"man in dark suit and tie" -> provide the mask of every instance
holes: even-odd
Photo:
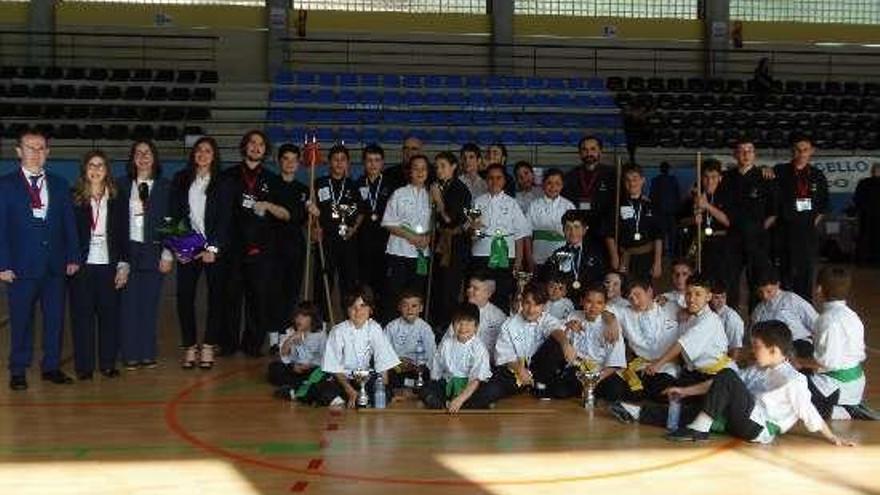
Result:
[[[0,281],[6,283],[9,302],[11,337],[9,365],[11,389],[16,390],[27,390],[26,371],[31,363],[33,351],[33,322],[34,306],[39,302],[43,318],[43,345],[42,379],[57,384],[70,384],[73,380],[60,370],[61,342],[64,322],[65,276],[73,275],[78,269],[77,234],[68,184],[61,178],[47,173],[43,168],[49,153],[48,139],[38,131],[27,130],[19,138],[16,149],[21,165],[19,169],[0,178]]]

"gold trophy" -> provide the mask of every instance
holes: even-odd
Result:
[[[517,289],[513,297],[513,300],[511,306],[513,314],[519,312],[521,306],[523,293],[526,286],[532,278],[533,274],[525,271],[514,271],[513,276],[515,280]]]
[[[591,410],[595,408],[596,403],[595,394],[595,389],[598,384],[601,373],[597,366],[588,360],[579,359],[575,364],[576,368],[576,376],[582,387],[583,408]]]
[[[357,400],[356,402],[358,407],[365,408],[369,406],[369,397],[366,390],[366,385],[370,378],[372,373],[370,370],[362,369],[351,371],[351,379],[359,386]]]
[[[464,207],[464,213],[467,218],[470,225],[472,225],[482,218],[482,210],[478,207]],[[480,228],[475,228],[473,232],[475,237],[480,238],[486,237],[485,231],[484,233]]]

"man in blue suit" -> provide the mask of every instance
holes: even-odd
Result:
[[[73,380],[60,370],[61,342],[64,322],[65,278],[78,270],[77,235],[69,187],[64,179],[47,173],[43,168],[49,153],[48,139],[38,131],[27,130],[19,138],[16,149],[22,168],[0,178],[0,280],[7,284],[10,317],[11,339],[9,363],[11,390],[27,390],[26,371],[31,363],[33,351],[33,324],[34,306],[39,302],[43,318],[43,345],[42,379],[57,384],[70,384]]]

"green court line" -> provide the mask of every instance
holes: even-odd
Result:
[[[199,453],[200,451],[189,445],[135,445],[113,446],[97,446],[77,445],[70,446],[32,447],[26,446],[16,447],[0,446],[0,457],[10,457],[23,455],[40,456],[46,455],[72,457],[82,459],[93,456],[127,454],[182,454]],[[222,445],[226,448],[242,451],[252,451],[268,456],[309,455],[321,452],[318,442],[260,442],[240,443],[230,442]]]

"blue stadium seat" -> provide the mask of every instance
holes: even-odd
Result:
[[[468,100],[467,96],[463,93],[458,91],[446,92],[446,101],[448,105],[463,106],[467,104]]]
[[[485,146],[498,141],[498,136],[496,132],[491,130],[478,130],[476,135],[476,139],[478,143]]]
[[[349,105],[358,103],[360,100],[358,94],[354,90],[348,89],[343,89],[337,94],[336,101],[340,103]]]
[[[323,104],[330,104],[335,103],[336,99],[335,94],[333,90],[327,89],[320,89],[313,93],[313,102]]]
[[[469,104],[472,106],[483,107],[488,106],[489,102],[488,95],[487,93],[480,92],[476,92],[472,91],[469,95]]]
[[[474,141],[475,137],[473,133],[470,129],[463,128],[459,128],[454,131],[454,142],[459,145],[463,145],[465,143]]]
[[[342,86],[357,86],[360,84],[359,77],[357,74],[344,73],[339,76],[339,84]]]
[[[604,82],[601,78],[593,77],[586,80],[584,86],[587,90],[592,91],[605,92],[605,86]]]
[[[360,74],[360,87],[375,87],[380,86],[380,76],[376,74]]]
[[[321,127],[317,129],[317,140],[327,143],[329,148],[329,143],[335,142],[336,138],[335,133],[332,128],[328,127]]]
[[[434,105],[434,106],[446,104],[446,99],[443,93],[436,92],[432,92],[425,95],[424,103],[427,105]]]
[[[433,131],[429,139],[429,142],[434,143],[454,143],[454,133],[447,128],[440,128]]]
[[[518,106],[528,106],[534,104],[535,100],[531,94],[522,92],[514,92],[508,100],[510,104]],[[495,102],[495,100],[492,101]]]
[[[465,85],[472,90],[485,88],[485,83],[484,79],[480,76],[467,76],[465,81]]]
[[[287,117],[287,111],[284,109],[269,109],[267,113],[267,117],[266,117],[269,122],[282,122],[286,121]]]
[[[468,126],[472,124],[472,113],[466,112],[453,112],[447,116],[450,123],[450,125],[459,126]]]
[[[563,90],[568,89],[566,79],[562,78],[548,78],[547,81],[547,88],[555,91],[559,91]]]
[[[464,87],[464,78],[461,76],[451,75],[446,77],[446,88],[452,88],[456,89]]]
[[[486,86],[491,89],[503,89],[506,87],[504,78],[500,76],[488,76],[485,81]]]
[[[378,91],[372,90],[369,90],[360,92],[360,103],[367,105],[378,105],[382,103],[382,99]]]
[[[335,87],[337,84],[337,74],[333,73],[319,73],[318,76],[318,83],[320,86],[331,87]]]
[[[271,142],[282,142],[287,138],[288,132],[286,128],[282,126],[269,126],[266,130],[266,134]]]
[[[401,83],[401,79],[399,75],[389,74],[391,75],[384,75],[382,78],[382,83],[384,87],[389,88],[396,88],[400,87]]]
[[[393,91],[388,91],[383,94],[383,101],[384,105],[401,105],[402,101],[400,93]]]
[[[418,92],[409,91],[404,94],[404,103],[409,106],[420,106],[424,104],[425,99],[423,95]]]
[[[517,131],[508,130],[502,132],[500,137],[502,142],[509,146],[523,144],[522,139],[522,134]]]
[[[422,77],[417,75],[405,75],[402,80],[402,86],[409,88],[422,88]]]
[[[383,135],[383,141],[386,142],[397,143],[402,141],[404,136],[404,132],[399,128],[392,128],[386,130]]]
[[[502,83],[505,88],[512,89],[523,89],[526,87],[526,83],[525,79],[521,77],[511,76],[502,77]]]
[[[339,124],[356,124],[360,123],[360,112],[344,110],[336,112],[335,117],[335,122]]]
[[[437,75],[429,75],[424,77],[424,84],[426,88],[446,88],[446,80],[445,76]]]
[[[293,101],[293,93],[289,90],[285,88],[275,88],[270,91],[269,98],[270,102],[288,102]]]
[[[347,145],[350,146],[355,143],[359,143],[361,139],[361,133],[357,129],[349,127],[344,127],[339,129],[338,134],[338,139],[343,142]]]
[[[363,142],[367,144],[376,143],[382,140],[382,136],[379,130],[375,128],[371,127],[365,127],[362,131],[362,136]]]
[[[282,70],[277,73],[274,81],[276,85],[284,85],[293,84],[295,81],[295,77],[293,71],[288,71]]]
[[[540,90],[546,88],[548,83],[547,79],[538,77],[529,77],[526,81],[526,88],[533,90]]]
[[[311,90],[305,89],[297,89],[293,91],[291,101],[295,103],[310,103],[314,102],[314,94]]]

